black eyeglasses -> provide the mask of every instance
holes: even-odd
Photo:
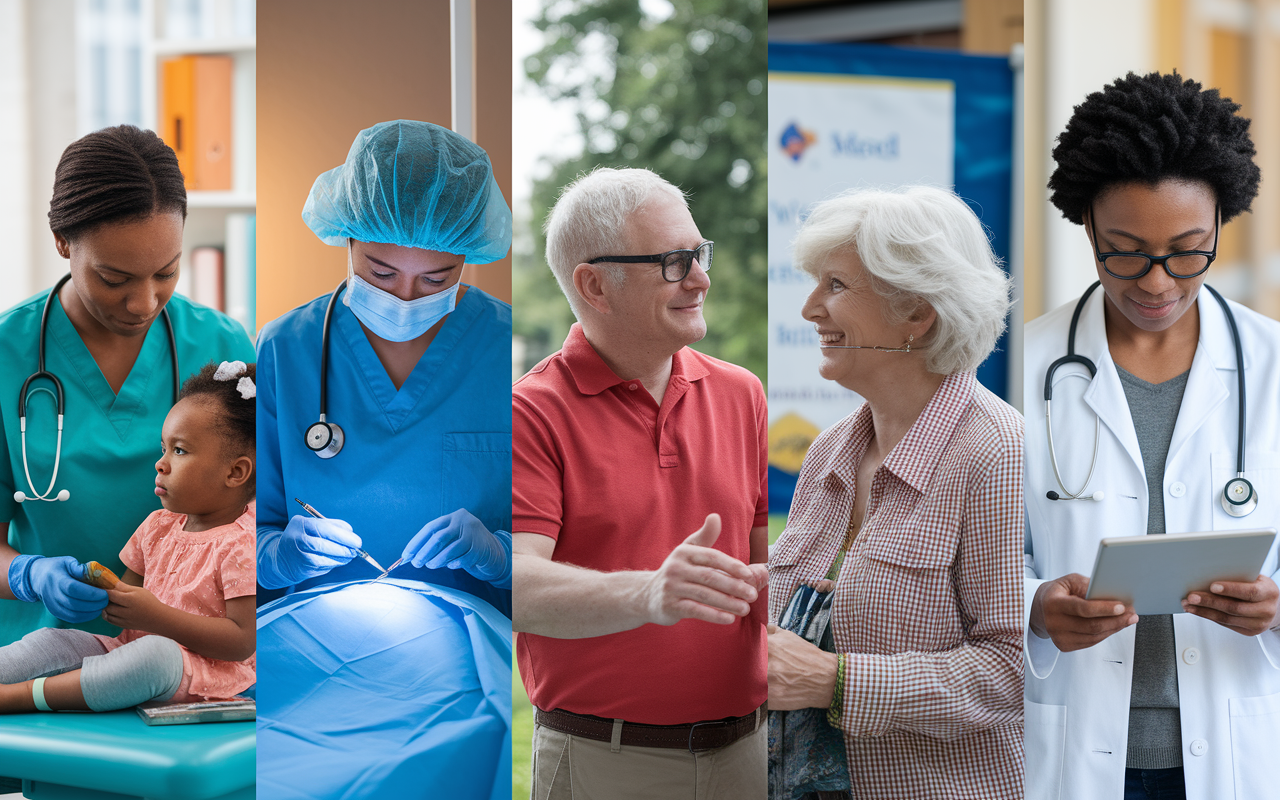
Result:
[[[679,249],[660,254],[632,256],[605,256],[592,259],[586,263],[592,264],[601,263],[661,263],[663,279],[668,282],[679,282],[685,279],[691,269],[695,257],[704,272],[709,272],[713,257],[713,242],[707,240],[694,249]]]
[[[1154,264],[1159,263],[1172,278],[1182,279],[1195,277],[1206,271],[1215,259],[1220,227],[1219,209],[1215,206],[1215,237],[1212,251],[1182,251],[1159,257],[1139,252],[1115,252],[1101,253],[1098,248],[1093,210],[1090,206],[1090,224],[1095,255],[1103,265],[1106,272],[1113,277],[1124,280],[1135,280],[1147,274]]]

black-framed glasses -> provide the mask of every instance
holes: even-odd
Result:
[[[685,279],[691,269],[695,257],[704,272],[709,272],[713,257],[713,241],[705,241],[694,249],[680,249],[653,255],[621,256],[605,256],[592,259],[586,263],[592,264],[601,263],[661,263],[663,279],[668,282],[679,282]]]
[[[1123,280],[1135,280],[1147,274],[1154,264],[1160,264],[1171,277],[1181,279],[1196,277],[1206,271],[1215,259],[1219,233],[1221,225],[1218,207],[1215,207],[1215,236],[1212,251],[1182,251],[1158,257],[1139,252],[1099,252],[1094,214],[1091,205],[1090,210],[1090,225],[1095,255],[1110,276]]]

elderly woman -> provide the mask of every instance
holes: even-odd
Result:
[[[915,186],[896,192],[856,191],[818,204],[795,242],[795,264],[818,281],[802,312],[815,325],[822,349],[821,375],[867,398],[861,408],[817,437],[804,460],[787,528],[770,558],[770,619],[776,625],[798,589],[808,586],[830,591],[832,653],[785,629],[769,627],[769,709],[827,709],[827,721],[842,733],[850,786],[782,786],[778,761],[796,754],[771,751],[772,798],[1020,798],[1022,794],[1022,715],[1020,559],[1023,423],[1019,414],[979,384],[974,372],[995,346],[1009,308],[1009,285],[974,214],[954,193]]]

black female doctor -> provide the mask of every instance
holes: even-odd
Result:
[[[1076,110],[1057,143],[1051,199],[1068,220],[1084,225],[1101,287],[1026,326],[1027,449],[1026,454],[1026,764],[1027,798],[1275,797],[1274,755],[1280,736],[1280,638],[1275,547],[1253,583],[1221,582],[1185,598],[1183,614],[1138,618],[1131,608],[1115,602],[1083,600],[1101,537],[1280,526],[1280,324],[1231,301],[1221,303],[1206,287],[1223,226],[1249,208],[1260,181],[1246,119],[1237,115],[1240,106],[1175,74],[1126,77],[1089,96]],[[1079,305],[1074,351],[1094,362],[1096,376],[1077,363],[1062,367],[1053,377],[1054,468],[1040,401],[1049,364],[1067,353],[1069,326]],[[1257,491],[1256,507],[1243,517],[1227,513],[1222,492],[1237,475],[1239,425],[1244,424],[1245,477]],[[1247,418],[1240,420],[1240,369],[1247,389]],[[1239,361],[1230,319],[1237,327],[1242,357]],[[1156,411],[1162,402],[1177,413]]]

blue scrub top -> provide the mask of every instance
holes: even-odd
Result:
[[[46,347],[46,368],[61,380],[66,395],[62,449],[54,495],[63,488],[71,493],[66,502],[13,501],[13,492],[33,493],[24,473],[17,405],[22,383],[37,370],[40,320],[48,290],[0,314],[0,522],[9,522],[8,543],[21,553],[51,556],[70,555],[81,561],[97,560],[121,575],[125,569],[118,556],[129,537],[150,513],[162,506],[154,493],[155,463],[160,455],[161,428],[172,403],[171,357],[165,326],[158,319],[148,330],[142,349],[117,397],[57,300],[51,308]],[[253,347],[243,327],[225,315],[175,294],[167,305],[174,330],[183,381],[211,361],[236,360],[253,361]],[[27,458],[35,491],[43,494],[49,485],[57,440],[56,407],[50,393],[32,391],[27,404]],[[100,620],[74,626],[56,619],[40,604],[0,599],[0,645],[7,644],[40,627],[74,627],[114,635],[119,629]],[[52,385],[46,380],[39,380],[32,387]]]
[[[511,531],[511,306],[470,286],[398,392],[351,310],[341,302],[336,305],[331,327],[327,385],[327,420],[340,426],[346,435],[343,449],[331,459],[321,459],[304,445],[304,432],[319,416],[319,375],[323,322],[330,294],[316,299],[263,326],[258,342],[258,522],[260,534],[282,530],[292,516],[305,513],[293,498],[304,500],[326,517],[347,521],[363,541],[365,550],[385,567],[398,559],[406,543],[428,522],[464,507],[490,530]],[[510,617],[511,594],[458,569],[418,570],[405,566],[393,575],[459,589],[484,599]],[[378,571],[359,558],[324,575],[302,583],[294,589],[374,578]],[[259,603],[281,594],[259,588]]]

